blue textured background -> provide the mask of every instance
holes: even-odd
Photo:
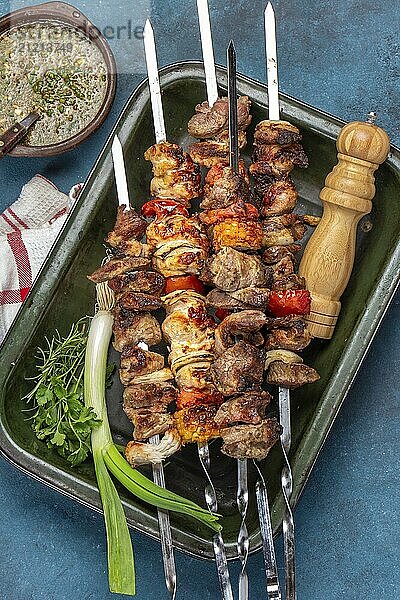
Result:
[[[296,511],[298,584],[298,600],[359,600],[369,598],[400,599],[398,540],[400,536],[398,459],[399,371],[399,298],[397,294],[330,435]],[[387,129],[394,143],[400,145],[398,125],[399,99],[399,13],[394,2],[365,0],[276,0],[274,4],[278,18],[280,81],[282,91],[349,121],[361,118],[371,109],[379,112],[379,124]],[[0,600],[79,600],[119,598],[107,592],[105,537],[102,518],[20,473],[0,459]],[[16,198],[22,185],[37,171],[49,177],[64,191],[86,176],[122,106],[145,72],[141,42],[124,38],[110,40],[121,72],[115,104],[103,128],[81,147],[61,157],[39,160],[5,158],[0,164],[0,209]],[[179,0],[104,1],[88,0],[76,3],[99,27],[125,25],[130,18],[134,27],[142,25],[148,15],[152,20],[158,41],[159,64],[201,57],[194,0],[183,3]],[[236,41],[239,71],[259,79],[265,79],[262,22],[263,2],[210,0],[217,62],[225,63],[225,48],[231,36]],[[159,545],[135,532],[133,538],[136,557],[138,600],[166,599]],[[214,566],[177,554],[179,589],[178,600],[202,600],[219,598]],[[255,555],[248,561],[252,599],[265,598],[261,555]],[[0,2],[0,13],[31,4],[27,2]],[[278,545],[279,569],[282,577],[281,540]]]

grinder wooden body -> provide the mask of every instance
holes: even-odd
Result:
[[[347,124],[341,131],[337,141],[338,163],[327,177],[320,195],[324,208],[321,220],[306,246],[299,270],[300,275],[304,277],[312,298],[310,314],[307,318],[309,331],[315,337],[328,339],[332,337],[341,307],[340,298],[346,287],[352,271],[355,255],[357,225],[360,219],[371,211],[375,188],[374,172],[387,157],[390,146],[389,138],[385,132],[371,122],[356,122]]]

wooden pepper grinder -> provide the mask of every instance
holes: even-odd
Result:
[[[299,274],[304,277],[312,298],[310,315],[306,318],[309,331],[315,337],[328,339],[332,337],[341,307],[340,298],[348,283],[354,265],[357,225],[362,216],[370,213],[372,206],[371,200],[375,194],[375,184],[374,172],[387,157],[390,149],[390,142],[386,132],[374,124],[376,117],[375,113],[369,113],[367,122],[350,122],[341,131],[337,139],[338,163],[327,177],[320,195],[324,208],[321,220],[306,246],[299,270]]]

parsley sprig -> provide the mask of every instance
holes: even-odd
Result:
[[[46,338],[47,348],[38,348],[37,365],[38,375],[32,378],[36,383],[35,387],[23,398],[28,402],[33,402],[33,413],[30,418],[33,429],[38,439],[45,441],[49,448],[53,448],[73,466],[78,465],[86,459],[91,450],[90,436],[92,429],[99,425],[100,421],[92,408],[85,406],[83,394],[83,379],[85,352],[88,336],[88,319],[84,318],[74,324],[66,337],[62,337],[57,330],[50,341]]]

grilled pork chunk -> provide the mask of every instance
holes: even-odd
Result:
[[[139,409],[141,410],[131,411],[130,418],[134,426],[134,439],[137,441],[143,441],[155,435],[160,435],[165,433],[173,424],[173,418],[171,414],[165,412],[157,413],[144,409]]]
[[[292,124],[286,121],[278,121],[264,120],[256,125],[254,137],[254,142],[256,145],[265,144],[271,144],[286,145],[301,141],[302,136],[298,128]]]
[[[290,364],[280,361],[274,361],[269,368],[267,378],[267,382],[270,384],[292,389],[314,382],[320,379],[320,377],[316,370],[309,366],[302,363],[294,363]]]
[[[128,417],[131,418],[131,411],[144,408],[154,412],[164,412],[169,405],[176,400],[178,391],[176,387],[169,382],[162,382],[158,383],[150,383],[138,385],[130,385],[124,389],[123,398],[123,408]]]
[[[270,269],[265,266],[257,255],[248,255],[229,247],[224,247],[214,256],[208,260],[206,266],[201,275],[201,279],[207,284],[211,284],[222,290],[230,292],[251,286],[260,287],[268,286],[270,279]]]
[[[278,348],[294,351],[298,351],[307,347],[311,341],[312,338],[303,321],[299,320],[287,329],[273,329],[269,335],[267,335],[264,350],[280,349]]]
[[[211,366],[210,371],[213,382],[216,388],[224,395],[228,396],[253,389],[255,387],[259,388],[262,384],[264,364],[264,354],[261,350],[243,341],[239,341],[233,346],[224,351],[215,361]]]
[[[161,274],[153,271],[136,271],[123,274],[109,280],[108,285],[117,295],[128,291],[133,292],[140,292],[150,294],[159,294],[164,287],[165,279]]]
[[[96,284],[102,282],[107,281],[130,271],[147,269],[150,267],[151,263],[148,258],[140,257],[127,257],[123,258],[117,258],[111,259],[89,276],[87,278]]]
[[[266,391],[260,390],[258,391],[251,391],[228,400],[220,406],[214,419],[220,427],[224,427],[240,423],[255,424],[260,424],[265,415],[266,408],[270,403],[272,396]]]
[[[140,240],[143,236],[146,230],[147,222],[143,219],[133,210],[129,210],[124,206],[119,206],[117,210],[117,215],[116,222],[112,231],[106,236],[106,241],[110,246],[119,249],[122,243],[134,240]]]
[[[223,441],[222,452],[230,457],[242,459],[245,458],[261,460],[265,459],[269,451],[278,440],[282,430],[281,426],[275,418],[263,420],[259,425],[238,425],[222,429],[221,434]]]
[[[220,98],[210,107],[207,101],[195,106],[196,114],[188,121],[188,131],[190,136],[200,139],[206,139],[213,138],[228,128],[228,124],[229,106],[227,97]],[[251,103],[247,96],[238,97],[238,123],[239,131],[247,128],[251,121],[250,109]]]
[[[114,338],[113,345],[116,350],[121,352],[125,346],[134,346],[140,342],[148,344],[149,346],[159,344],[162,339],[162,335],[160,326],[158,322],[151,314],[146,312],[140,313],[128,311],[118,306],[114,310],[114,319],[113,328]]]
[[[211,171],[211,175],[208,180],[213,182],[212,184],[207,182],[207,178],[205,187],[204,185],[203,199],[200,206],[203,210],[212,209],[221,209],[226,208],[238,201],[246,202],[250,197],[250,186],[248,180],[240,174],[235,173],[231,167],[224,167],[221,172],[214,167]]]
[[[157,353],[142,349],[138,346],[124,346],[121,356],[120,369],[119,373],[122,384],[126,385],[136,377],[146,375],[162,369],[164,365],[164,357]]]
[[[157,297],[139,292],[128,291],[124,293],[119,297],[118,302],[119,306],[123,309],[133,311],[154,311],[159,309],[162,307],[162,303]]]
[[[229,348],[233,346],[238,337],[254,345],[262,345],[264,338],[259,332],[268,319],[263,312],[254,310],[243,310],[243,311],[229,315],[218,325],[215,331],[215,354],[219,355]]]
[[[292,245],[283,246],[277,245],[271,246],[265,249],[262,256],[263,261],[267,264],[273,264],[277,263],[282,259],[287,256],[293,259],[295,254],[301,250],[301,244],[290,244]]]

